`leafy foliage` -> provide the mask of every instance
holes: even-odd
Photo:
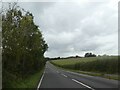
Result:
[[[86,52],[85,57],[96,57],[96,55],[91,53],[87,53]]]
[[[44,58],[44,54],[48,47],[48,46],[44,40],[38,26],[33,22],[34,17],[33,17],[32,13],[28,12],[25,12],[20,9],[13,7],[15,8],[10,9],[4,14],[2,16],[2,48],[3,46],[2,55],[3,75],[3,84],[5,83],[4,81],[5,75],[4,71],[6,71],[15,75],[18,77],[22,77],[23,78],[27,77],[27,75],[32,74],[36,72],[41,68],[44,66],[45,62]]]

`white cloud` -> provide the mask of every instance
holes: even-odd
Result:
[[[45,39],[49,45],[49,49],[48,50],[45,54],[45,56],[53,57],[58,56],[80,55],[84,55],[85,52],[92,52],[96,54],[117,54],[118,52],[118,34],[117,36],[118,30],[118,16],[117,5],[117,1],[115,1],[111,0],[110,2],[106,1],[92,2],[85,1],[87,2],[72,3],[70,2],[64,3],[66,2],[46,3],[39,3],[19,4],[23,7],[29,10],[33,13],[35,17],[35,21],[40,27]]]

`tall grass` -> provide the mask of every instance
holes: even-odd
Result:
[[[3,76],[4,78],[3,82],[1,82],[5,84],[3,85],[7,86],[2,89],[4,90],[8,89],[6,90],[12,89],[10,90],[14,89],[13,90],[16,88],[16,90],[18,89],[19,90],[24,90],[25,88],[28,89],[32,90],[36,90],[38,84],[44,70],[44,68],[41,70],[40,70],[37,72],[33,74],[28,76],[28,77],[23,79],[16,76],[8,72],[4,71],[5,74],[6,72],[6,76]],[[7,84],[6,82],[7,80]]]
[[[118,72],[119,69],[117,68],[120,68],[119,64],[120,64],[118,57],[119,56],[103,56],[101,57],[93,57],[83,58],[75,59],[77,58],[71,59],[64,59],[52,61],[50,62],[53,64],[63,68],[77,70],[85,71],[100,72],[110,74],[118,74],[119,70]]]

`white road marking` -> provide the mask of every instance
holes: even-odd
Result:
[[[67,77],[66,75],[62,74],[60,75],[64,75],[62,76]]]
[[[45,70],[44,72],[38,85],[37,90],[39,90],[40,87],[45,73]]]
[[[94,77],[94,76],[83,74],[78,73],[65,70],[61,70],[65,72],[66,72],[77,75],[82,76],[93,77]]]
[[[56,70],[51,68],[49,65],[48,68],[55,72],[56,72]]]
[[[59,73],[59,71],[56,72]]]
[[[85,84],[74,79],[71,79],[77,83],[82,85],[92,90],[96,90],[91,87]]]

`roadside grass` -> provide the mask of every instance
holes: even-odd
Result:
[[[16,84],[16,88],[37,88],[38,84],[43,72],[43,68],[40,72],[34,74],[23,80],[21,80],[21,82]]]
[[[29,75],[27,78],[23,79],[17,77],[12,74],[11,74],[7,72],[6,71],[7,77],[3,79],[9,81],[8,83],[7,81],[7,85],[5,86],[8,86],[4,88],[14,88],[23,89],[27,88],[25,89],[29,88],[31,90],[36,90],[37,87],[40,79],[43,73],[44,69],[43,67],[43,69],[32,75]],[[3,82],[4,82],[4,81],[3,80]]]
[[[101,77],[109,79],[118,80],[120,80],[120,76],[117,74],[118,75],[114,74],[116,75],[112,74],[108,74],[102,73],[90,72],[77,70],[69,69],[64,68],[60,67],[59,67],[55,65],[58,69],[63,69],[61,70],[69,71],[77,73],[84,74],[88,75]]]
[[[98,76],[110,79],[119,80],[120,80],[119,76],[118,69],[120,66],[117,65],[120,63],[118,59],[118,56],[105,56],[103,57],[97,57],[83,58],[79,58],[75,59],[77,58],[68,59],[54,60],[50,61],[52,64],[62,69],[70,71],[79,73],[84,74],[95,76]]]

